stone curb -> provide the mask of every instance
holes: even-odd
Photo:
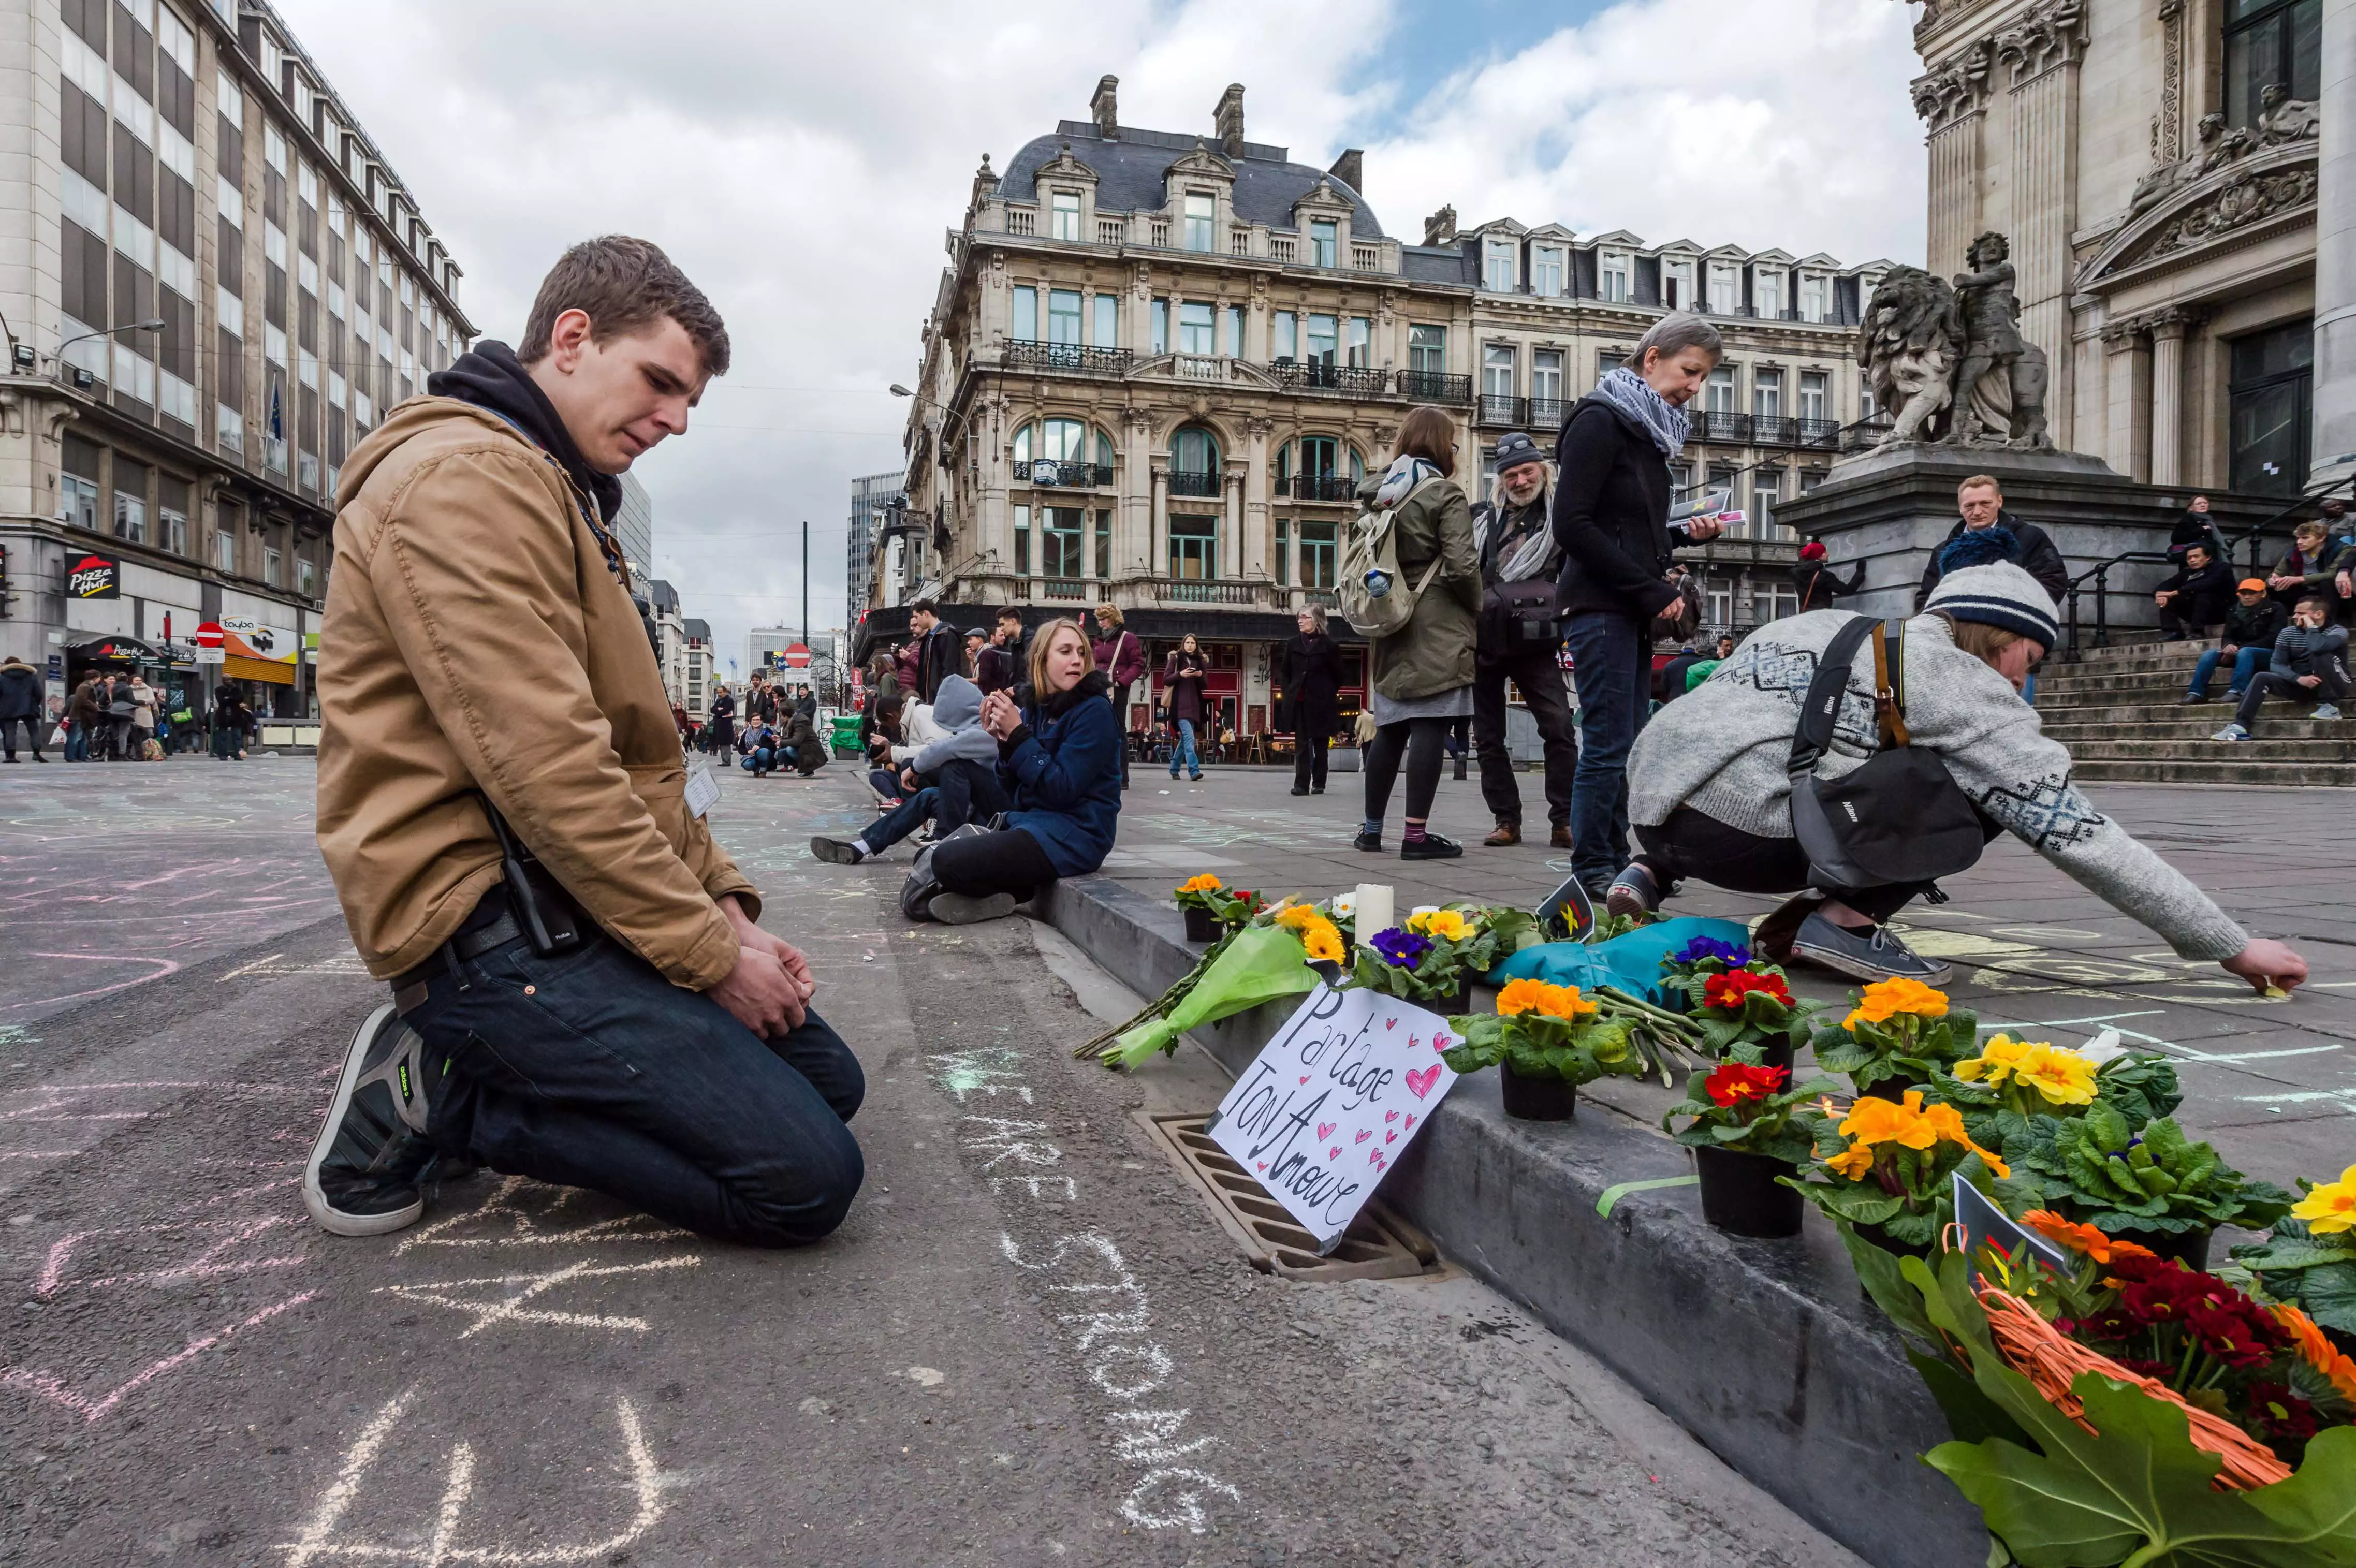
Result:
[[[1705,1224],[1693,1187],[1626,1193],[1603,1218],[1596,1206],[1608,1187],[1691,1173],[1686,1150],[1596,1105],[1568,1124],[1532,1124],[1505,1117],[1494,1072],[1462,1079],[1382,1189],[1386,1200],[1433,1237],[1449,1257],[1532,1311],[1547,1327],[1604,1361],[1734,1468],[1869,1562],[1892,1568],[1984,1568],[1987,1540],[1976,1509],[1917,1456],[1949,1437],[1946,1423],[1906,1358],[1901,1339],[1862,1294],[1837,1235],[1811,1212],[1806,1234],[1794,1243],[1734,1239]],[[1106,878],[1060,880],[1032,906],[1107,970],[1142,996],[1159,995],[1191,968],[1202,951],[1184,943],[1179,911]],[[1283,1000],[1192,1033],[1231,1072],[1239,1072],[1295,1008]]]

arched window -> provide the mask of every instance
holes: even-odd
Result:
[[[1365,475],[1364,460],[1358,451],[1336,436],[1307,435],[1283,444],[1278,458],[1278,490],[1302,499],[1349,500]]]
[[[1086,460],[1087,427],[1080,421],[1059,418],[1052,418],[1042,421],[1040,444],[1036,455],[1059,462]]]
[[[1217,442],[1209,431],[1192,427],[1179,430],[1173,438],[1170,486],[1171,494],[1187,496],[1215,496],[1219,493],[1220,456]]]
[[[1068,417],[1052,417],[1017,429],[1012,443],[1015,482],[1075,485],[1109,485],[1114,454],[1113,436],[1105,429]]]

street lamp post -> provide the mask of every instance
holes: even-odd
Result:
[[[136,322],[80,334],[60,344],[56,356],[56,362],[62,367],[66,365],[65,351],[79,342],[94,338],[112,337],[115,333],[128,331],[160,333],[166,329],[166,324],[162,318],[152,317]]]

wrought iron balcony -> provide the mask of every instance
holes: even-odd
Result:
[[[1402,370],[1396,373],[1398,395],[1419,403],[1460,404],[1472,402],[1473,395],[1472,377],[1467,375],[1455,375],[1431,371]]]
[[[1751,436],[1754,444],[1786,446],[1798,444],[1797,420],[1775,416],[1755,414],[1751,418]]]
[[[1221,494],[1222,476],[1216,472],[1194,472],[1173,468],[1168,475],[1168,494],[1174,496],[1215,497]]]
[[[1388,395],[1389,373],[1370,368],[1332,364],[1321,360],[1305,362],[1280,358],[1269,367],[1269,373],[1289,391],[1326,391],[1349,398],[1375,398]]]
[[[1076,344],[1015,340],[1007,344],[1005,362],[1009,367],[1093,375],[1125,375],[1134,356],[1128,350],[1087,347]]]
[[[1528,407],[1527,400],[1515,396],[1483,393],[1478,401],[1476,423],[1489,426],[1501,426],[1518,429],[1526,422]]]
[[[1795,421],[1798,428],[1795,443],[1803,447],[1830,451],[1837,449],[1841,427],[1838,421],[1804,418]]]
[[[1017,483],[1027,482],[1036,486],[1081,487],[1097,487],[1112,485],[1113,477],[1111,466],[1071,460],[1037,459],[1014,464],[1014,478]]]
[[[1530,398],[1526,424],[1533,431],[1547,431],[1558,432],[1567,414],[1569,405],[1558,398]]]
[[[1355,500],[1359,482],[1341,475],[1294,475],[1288,482],[1289,493],[1293,498],[1311,501],[1348,502]]]
[[[1750,439],[1751,416],[1730,411],[1703,410],[1691,411],[1690,418],[1692,438],[1702,441],[1746,445]]]

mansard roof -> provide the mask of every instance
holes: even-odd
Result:
[[[1105,140],[1092,121],[1061,121],[1055,133],[1028,142],[1009,163],[1000,189],[1008,197],[1025,200],[1040,169],[1058,157],[1065,145],[1097,175],[1096,207],[1104,211],[1160,211],[1167,203],[1166,174],[1171,165],[1205,143],[1203,136],[1119,127],[1117,140]],[[1363,197],[1329,171],[1290,162],[1286,147],[1245,142],[1239,157],[1212,144],[1209,150],[1234,169],[1233,204],[1237,217],[1245,222],[1286,229],[1295,227],[1293,207],[1322,181],[1352,207],[1351,231],[1355,239],[1372,240],[1385,237],[1377,218]]]

